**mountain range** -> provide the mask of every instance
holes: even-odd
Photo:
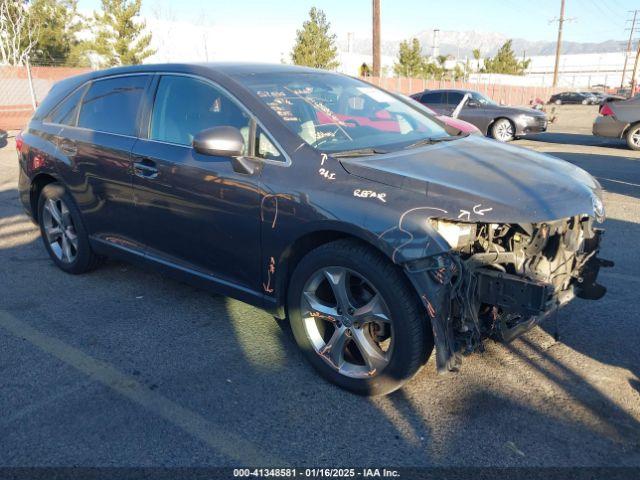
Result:
[[[483,57],[494,55],[497,51],[509,38],[499,33],[471,31],[439,31],[439,55],[451,55],[459,58],[472,57],[472,49],[479,48]],[[576,54],[620,52],[626,48],[626,40],[608,40],[603,42],[595,43],[564,41],[562,45],[562,54]],[[531,41],[523,39],[513,38],[513,49],[517,56],[525,55],[528,57],[540,55],[555,55],[556,41]],[[433,30],[425,30],[414,35],[409,38],[416,38],[421,42],[423,54],[430,55],[433,41]],[[352,52],[371,55],[371,40],[364,38],[354,38],[352,42]],[[391,56],[397,56],[400,41],[382,41],[381,46],[381,54]],[[342,42],[340,46],[342,50],[347,50],[347,42]]]

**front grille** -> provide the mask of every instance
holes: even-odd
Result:
[[[536,117],[536,121],[535,122],[536,126],[543,128],[546,128],[547,124],[547,119],[544,117]]]

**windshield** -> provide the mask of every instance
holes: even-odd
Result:
[[[286,126],[308,144],[321,151],[331,152],[348,151],[366,148],[380,151],[398,149],[427,138],[433,140],[450,136],[441,125],[425,114],[411,107],[397,98],[369,84],[349,77],[328,73],[308,73],[252,75],[237,77],[240,82],[251,90],[260,100],[277,114]]]
[[[494,101],[485,96],[480,93],[476,92],[471,92],[470,94],[472,99],[482,105],[497,105]]]

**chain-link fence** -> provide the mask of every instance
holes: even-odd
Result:
[[[25,66],[14,67],[10,66],[0,66],[0,129],[7,130],[20,129],[24,127],[33,113],[34,107],[42,101],[54,83],[65,78],[85,72],[90,69],[84,68],[58,67],[48,67],[38,66],[29,68]]]

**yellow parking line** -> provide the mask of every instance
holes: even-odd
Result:
[[[155,392],[150,390],[130,376],[119,371],[108,363],[98,360],[71,346],[55,338],[44,334],[5,312],[0,311],[0,326],[15,336],[26,340],[43,351],[89,376],[93,380],[107,386],[141,406],[170,422],[224,455],[246,465],[286,465],[281,460],[272,455],[262,451],[243,437],[226,430],[222,431],[203,417]]]

